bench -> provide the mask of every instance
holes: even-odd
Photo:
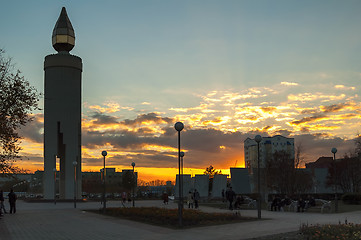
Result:
[[[309,206],[309,201],[306,201],[305,211],[308,211],[310,209],[320,209],[321,213],[324,213],[324,211],[331,212],[331,201],[329,201],[321,199],[315,199],[315,206]]]
[[[291,202],[288,206],[287,204],[288,210],[288,211],[292,212],[296,212],[297,211],[298,201],[294,200],[291,200]]]
[[[255,200],[247,196],[243,196],[245,204],[248,208],[252,208],[253,209],[257,208],[257,200]]]
[[[281,200],[280,209],[278,209],[282,212],[286,211],[284,210],[292,211],[296,212],[297,210],[297,204],[298,202],[291,199],[283,199]],[[272,201],[269,201],[267,207],[269,211],[271,211],[272,205]],[[286,204],[286,202],[289,202],[289,204]]]

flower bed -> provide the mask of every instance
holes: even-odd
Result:
[[[337,225],[328,225],[302,226],[300,230],[304,237],[304,239],[310,239],[315,240],[322,239],[333,240],[331,239],[344,240],[357,240],[361,239],[361,224],[339,224]]]
[[[107,208],[105,215],[122,218],[151,224],[168,227],[174,228],[178,228],[179,226],[178,209],[171,209],[152,207],[139,207],[134,208]],[[232,213],[207,213],[197,210],[187,209],[183,209],[183,227],[194,227],[210,225],[232,223],[257,220],[255,218],[247,217],[243,217],[238,214]],[[98,213],[103,213],[99,209]]]

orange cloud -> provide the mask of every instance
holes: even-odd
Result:
[[[341,100],[345,98],[346,96],[345,94],[335,95],[326,95],[318,92],[316,93],[304,93],[295,95],[293,94],[288,95],[288,100],[292,102],[293,101],[307,102],[312,101],[320,100],[323,102],[331,101],[336,100]]]
[[[299,84],[298,83],[290,82],[281,82],[281,85],[290,86],[298,86]]]
[[[335,85],[334,88],[337,89],[350,90],[354,90],[357,88],[353,87],[347,87],[343,85]]]

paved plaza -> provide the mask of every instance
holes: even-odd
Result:
[[[301,223],[315,224],[335,223],[346,221],[356,223],[361,223],[361,211],[335,214],[279,212],[262,211],[262,217],[268,220],[229,224],[205,227],[198,227],[187,229],[176,230],[105,216],[85,211],[87,209],[99,209],[102,205],[98,202],[90,202],[78,203],[76,210],[72,202],[52,204],[54,203],[29,203],[22,201],[17,201],[17,214],[5,214],[0,220],[0,239],[3,240],[11,239],[15,240],[34,239],[38,240],[43,239],[130,239],[152,239],[156,240],[165,239],[195,239],[200,240],[205,239],[209,240],[216,239],[228,240],[229,239],[249,239],[255,237],[263,236],[298,230]],[[177,208],[176,204],[171,202],[169,205],[163,205],[161,200],[155,200],[153,201],[137,201],[135,206],[154,206],[170,208]],[[227,210],[217,209],[203,206],[199,206],[201,211],[212,212],[230,212]],[[257,210],[242,210],[241,215],[247,216],[257,217]],[[120,207],[121,203],[118,201],[107,202],[107,207]]]

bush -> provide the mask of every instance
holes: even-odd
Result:
[[[300,197],[304,199],[307,199],[309,195],[315,199],[321,199],[329,201],[333,201],[335,198],[335,194],[333,193],[316,193],[318,194],[312,193],[305,193],[307,194],[303,194],[289,195],[287,196],[294,200],[298,200]],[[273,199],[273,196],[280,196],[281,198],[285,196],[287,194],[269,194],[268,197],[269,201]],[[338,195],[338,199],[340,199],[341,195],[339,193]]]
[[[346,204],[353,204],[357,205],[361,204],[361,194],[359,193],[349,193],[342,196],[342,201]]]

